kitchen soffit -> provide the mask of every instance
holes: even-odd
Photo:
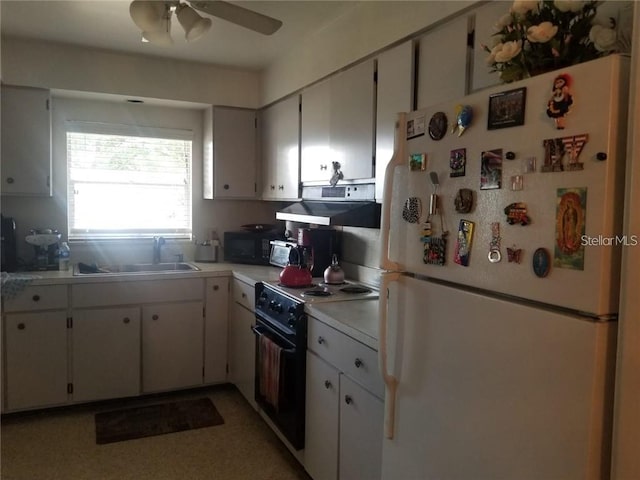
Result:
[[[283,21],[283,27],[273,35],[265,36],[213,17],[211,30],[197,42],[187,43],[177,22],[171,27],[175,43],[168,48],[141,42],[140,32],[129,16],[130,0],[54,1],[1,0],[0,5],[2,35],[42,40],[124,52],[258,70],[263,69],[292,47],[300,43],[305,36],[322,28],[355,6],[359,2],[349,1],[296,1],[247,1],[231,2]]]

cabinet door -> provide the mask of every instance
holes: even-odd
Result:
[[[3,86],[1,91],[2,133],[1,137],[2,177],[1,191],[3,195],[36,195],[51,196],[51,125],[50,94],[48,90],[34,88]]]
[[[254,110],[222,107],[214,107],[213,112],[213,174],[214,198],[239,199],[252,199],[257,197],[256,179],[256,114]]]
[[[346,376],[340,374],[340,414],[339,441],[340,449],[339,476],[340,480],[362,479],[373,480],[381,478],[381,457],[382,453],[384,405],[382,400],[365,390]]]
[[[203,302],[185,302],[183,303],[149,305],[143,307],[142,324],[142,392],[162,391],[199,385],[203,383]]]
[[[262,112],[261,119],[262,133],[263,199],[272,200],[298,199],[300,195],[298,191],[300,174],[299,155],[299,136],[300,128],[299,121],[300,117],[299,110],[300,103],[299,96],[295,95],[267,108]]]
[[[255,314],[235,302],[231,304],[229,323],[229,380],[234,384],[249,403],[257,410],[257,406],[255,400],[255,337],[251,328],[255,322]]]
[[[206,288],[204,358],[204,383],[220,383],[226,381],[228,324],[229,278],[224,277],[206,279]]]
[[[123,308],[91,309],[73,311],[72,345],[73,401],[87,401],[140,395],[140,309],[136,307]]]
[[[331,86],[331,80],[327,79],[302,91],[301,99],[301,182],[320,181],[328,182],[331,177],[331,163],[334,158],[330,143]]]
[[[376,114],[376,200],[381,203],[383,195],[385,169],[392,156],[394,148],[394,140],[395,124],[398,112],[407,112],[412,110],[413,100],[413,66],[414,62],[413,41],[408,41],[379,55],[377,59],[377,91]]]
[[[345,179],[365,179],[374,177],[373,160],[375,100],[374,61],[369,60],[354,66],[331,77],[330,146],[332,155],[340,164]],[[329,165],[329,179],[332,173],[331,165]]]
[[[338,473],[338,444],[339,404],[339,372],[314,354],[308,351],[306,367],[306,410],[304,467],[314,480],[336,480]]]
[[[5,315],[6,393],[6,409],[11,410],[57,405],[66,403],[68,399],[67,388],[68,381],[67,370],[67,318],[66,311],[55,311],[51,312],[12,314]]]
[[[429,32],[420,38],[419,45],[417,102],[418,109],[427,107],[448,100],[452,100],[464,96],[467,90],[467,85],[468,17],[465,15],[454,19]],[[453,122],[452,112],[445,112],[449,118],[449,122]],[[443,45],[446,45],[446,54],[443,53]]]

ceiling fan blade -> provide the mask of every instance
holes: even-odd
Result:
[[[270,35],[276,32],[282,25],[281,21],[256,12],[224,1],[219,0],[195,1],[189,2],[193,8],[230,22],[266,35]]]

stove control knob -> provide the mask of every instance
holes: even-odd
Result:
[[[288,319],[288,326],[291,328],[295,328],[297,321],[295,315],[291,314]]]
[[[283,308],[281,303],[277,303],[274,308],[274,311],[278,312],[276,313],[281,313],[283,312]]]
[[[276,302],[273,300],[269,302],[269,309],[274,310],[275,310],[276,306]]]
[[[293,314],[296,312],[296,308],[295,305],[290,305],[288,309],[288,313]]]

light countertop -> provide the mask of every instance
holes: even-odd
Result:
[[[379,319],[378,308],[379,302],[376,298],[375,299],[359,300],[335,302],[329,302],[305,305],[305,309],[309,315],[323,322],[375,350],[378,350],[378,317]]]
[[[189,278],[203,278],[221,276],[232,276],[245,283],[252,284],[263,281],[275,281],[279,279],[280,268],[272,266],[266,266],[224,263],[211,263],[189,262],[197,266],[200,271],[177,271],[119,274],[102,274],[74,275],[72,270],[64,271],[20,272],[14,274],[20,278],[26,278],[31,285],[45,285],[91,283],[125,282],[129,281]],[[378,301],[369,299],[334,302],[324,302],[316,304],[306,304],[305,308],[308,314],[368,346],[376,350],[378,346]]]

